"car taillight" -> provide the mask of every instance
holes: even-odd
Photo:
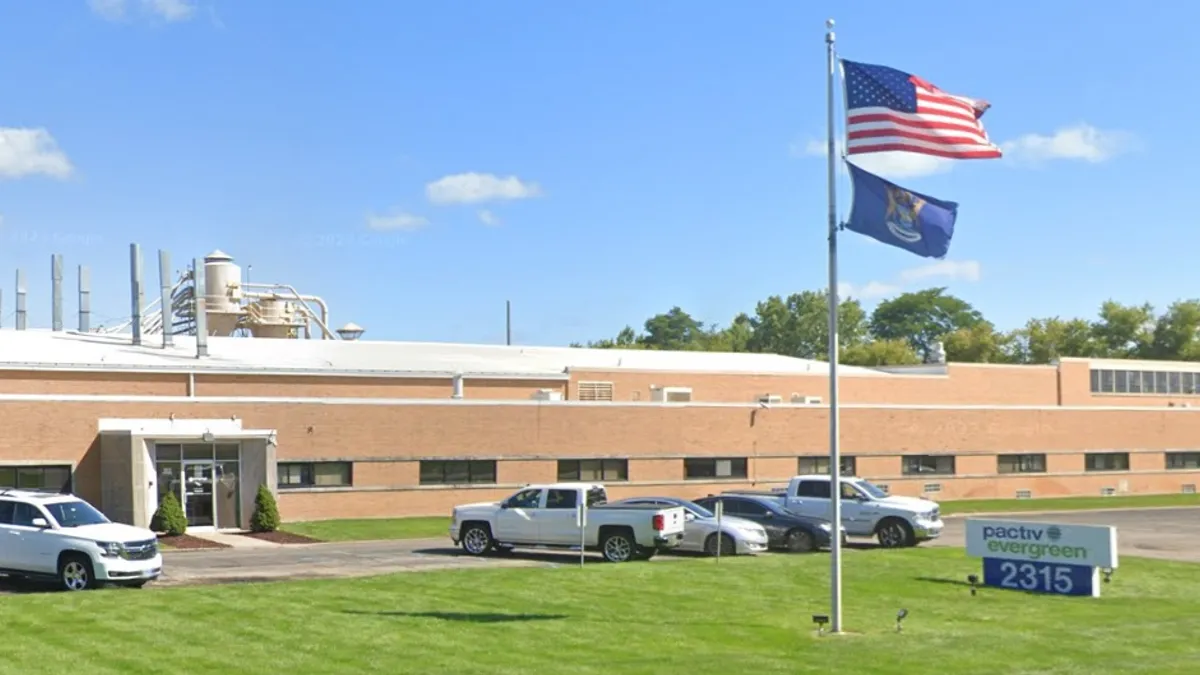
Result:
[[[664,516],[660,514],[653,516],[652,521],[652,526],[655,531],[660,531],[664,530]]]

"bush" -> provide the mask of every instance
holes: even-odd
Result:
[[[151,521],[151,529],[157,532],[162,532],[172,536],[184,535],[187,528],[187,520],[180,502],[173,491],[168,491],[162,499]]]
[[[255,532],[273,532],[277,530],[280,524],[280,517],[275,497],[266,484],[262,484],[258,489],[255,500],[255,508],[251,520],[251,530]]]

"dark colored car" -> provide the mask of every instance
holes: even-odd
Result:
[[[781,549],[793,552],[809,552],[830,546],[832,529],[828,520],[801,515],[785,510],[779,500],[764,496],[738,495],[713,495],[693,501],[697,504],[711,511],[715,511],[718,502],[723,502],[723,514],[752,521],[763,526],[768,536],[768,546],[773,549]]]

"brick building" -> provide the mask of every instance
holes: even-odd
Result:
[[[119,520],[144,524],[167,489],[181,496],[193,528],[246,526],[258,484],[275,488],[286,520],[443,514],[455,503],[495,499],[528,482],[568,479],[603,480],[617,497],[651,493],[696,496],[731,487],[774,487],[798,472],[827,471],[827,380],[823,363],[764,354],[715,354],[393,342],[209,337],[207,357],[197,358],[194,338],[174,335],[174,345],[132,344],[128,335],[2,330],[0,339],[0,486],[74,490]],[[1200,364],[1066,359],[1049,367],[961,364],[880,369],[844,367],[842,373],[842,444],[846,469],[899,493],[947,499],[1193,491],[1200,480],[1200,410],[1191,408],[1200,389]]]

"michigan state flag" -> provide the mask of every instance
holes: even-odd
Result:
[[[906,189],[868,172],[847,161],[853,188],[852,209],[844,228],[926,258],[942,258],[948,253],[955,226],[958,204],[941,200]]]

